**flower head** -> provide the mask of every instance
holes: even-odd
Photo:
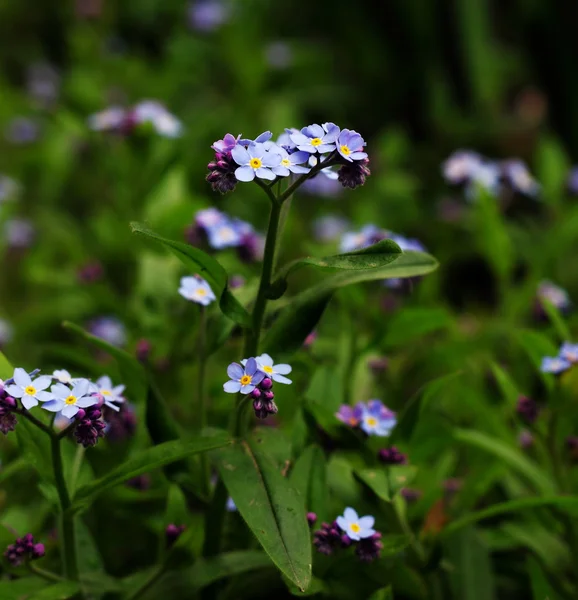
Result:
[[[35,406],[37,406],[39,401],[45,402],[51,400],[54,396],[49,392],[45,391],[50,385],[52,381],[51,376],[41,376],[33,380],[27,372],[22,368],[15,368],[13,378],[14,383],[5,386],[5,391],[11,396],[20,400],[25,409],[29,410]]]
[[[367,159],[367,153],[363,152],[363,147],[365,146],[365,142],[361,135],[354,130],[344,129],[339,135],[336,147],[339,154],[346,160],[350,162],[358,160]]]
[[[537,297],[539,301],[547,300],[560,311],[564,312],[571,308],[572,304],[568,292],[561,287],[549,281],[545,280],[539,283],[537,293]]]
[[[468,150],[458,150],[451,155],[442,165],[442,172],[445,179],[452,184],[461,184],[465,183],[471,178],[472,174],[482,162],[482,158],[478,153]]]
[[[214,208],[208,208],[197,211],[194,218],[196,225],[204,230],[206,230],[221,224],[227,222],[228,218],[226,214]]]
[[[349,507],[345,509],[343,516],[337,517],[336,522],[341,529],[351,540],[358,541],[362,539],[369,538],[375,534],[373,527],[375,520],[373,516],[369,516],[359,517],[356,511],[353,508]]]
[[[243,235],[239,228],[239,224],[229,219],[225,221],[207,228],[206,231],[209,243],[210,246],[215,249],[221,249],[229,247],[237,247],[241,242]]]
[[[293,381],[283,376],[292,372],[292,367],[287,364],[281,364],[275,365],[273,360],[269,354],[263,354],[255,358],[259,370],[263,372],[265,376],[279,383],[289,384]],[[242,365],[246,365],[247,361],[242,361]]]
[[[279,165],[272,167],[272,172],[278,176],[287,176],[292,173],[297,174],[309,173],[310,169],[302,164],[307,162],[310,155],[307,152],[301,151],[290,153],[284,148],[275,144],[271,143],[269,147],[270,151],[278,154],[281,158]]]
[[[300,151],[311,153],[322,153],[332,152],[336,147],[336,141],[340,133],[339,127],[333,123],[328,122],[321,125],[315,124],[302,128],[300,132],[290,133],[290,138]]]
[[[561,345],[558,356],[572,364],[573,364],[578,362],[578,344],[572,344],[568,342],[565,342]]]
[[[181,277],[180,283],[179,294],[186,299],[197,303],[203,306],[207,306],[216,299],[216,297],[209,284],[205,280],[198,276]]]
[[[397,420],[394,413],[384,406],[382,402],[378,400],[371,400],[364,406],[360,426],[363,431],[369,435],[375,435],[381,437],[388,437],[398,421]]]
[[[88,324],[89,331],[94,335],[103,339],[114,346],[124,346],[126,342],[126,330],[124,325],[118,318],[110,316],[102,316],[91,320]]]
[[[341,252],[349,252],[367,247],[376,243],[388,237],[388,232],[372,224],[364,225],[359,232],[348,232],[344,234],[341,240],[340,249]]]
[[[565,359],[558,356],[559,357],[543,357],[541,365],[540,370],[545,373],[551,373],[558,374],[570,368],[571,367],[571,363]]]
[[[262,143],[252,143],[246,149],[243,145],[238,145],[234,147],[231,153],[232,157],[239,166],[235,171],[235,176],[239,181],[246,182],[253,181],[255,177],[270,180],[275,180],[275,175],[270,168],[280,166],[282,158],[279,154],[267,150],[266,146]]]
[[[540,186],[532,176],[527,166],[522,160],[516,159],[510,159],[502,162],[502,176],[506,183],[515,191],[528,196],[536,196],[540,190]]]
[[[61,413],[64,417],[71,418],[78,413],[80,409],[87,408],[94,405],[98,402],[97,398],[89,394],[90,382],[84,379],[78,381],[72,389],[62,383],[58,383],[50,387],[54,399],[46,401],[41,407],[51,412]]]
[[[349,426],[353,427],[357,427],[361,422],[363,414],[364,406],[362,403],[358,403],[357,405],[353,407],[349,405],[342,405],[339,410],[335,415],[340,421]]]
[[[74,430],[74,435],[78,443],[83,445],[85,448],[95,446],[100,438],[104,437],[106,426],[102,419],[102,411],[96,406],[91,406],[86,410],[80,409],[76,415],[77,424]]]
[[[406,455],[401,452],[394,446],[388,448],[384,448],[379,451],[378,456],[379,460],[383,463],[389,465],[400,465],[407,464],[408,460]]]
[[[223,387],[225,392],[230,393],[235,393],[240,392],[244,394],[250,394],[264,378],[265,374],[258,369],[257,361],[253,358],[248,358],[244,366],[237,363],[231,363],[227,369],[227,373],[231,380],[226,382]]]
[[[376,532],[371,536],[360,540],[355,549],[355,553],[362,562],[371,562],[379,558],[383,545],[381,541],[382,536],[380,532]]]
[[[72,377],[68,371],[63,369],[64,370],[57,370],[53,371],[53,373],[52,377],[57,381],[64,384],[70,384],[74,381]]]
[[[127,111],[123,108],[118,106],[112,106],[102,111],[89,116],[88,123],[89,128],[95,131],[119,131],[121,128],[125,119]]]
[[[14,543],[8,546],[4,554],[4,556],[10,565],[14,567],[18,567],[27,561],[37,559],[43,557],[45,553],[45,548],[43,544],[35,542],[32,534],[29,533],[21,538],[16,539]]]
[[[209,32],[215,30],[225,23],[229,20],[230,11],[230,7],[221,0],[195,0],[189,4],[188,15],[188,19],[191,27],[199,31]]]
[[[236,137],[228,132],[224,137],[224,138],[215,142],[211,147],[215,151],[220,153],[224,153],[231,152],[237,144],[241,137],[241,133]]]
[[[343,187],[354,189],[364,184],[367,177],[372,173],[368,167],[369,159],[365,158],[356,162],[348,163],[341,166],[337,174],[337,178]]]
[[[162,103],[152,100],[144,100],[135,105],[132,115],[136,124],[151,124],[156,133],[164,137],[173,138],[179,137],[182,133],[183,125],[175,116],[170,113]]]
[[[120,408],[113,403],[124,403],[125,399],[122,395],[125,389],[125,385],[120,385],[114,386],[110,377],[106,375],[102,375],[95,383],[94,382],[92,392],[102,397],[104,404],[117,412]]]

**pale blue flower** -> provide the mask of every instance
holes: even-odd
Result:
[[[90,382],[85,379],[81,379],[75,384],[72,389],[65,385],[60,383],[51,386],[51,391],[54,398],[43,403],[42,408],[51,412],[61,413],[65,418],[71,418],[75,416],[81,408],[85,408],[96,405],[99,399],[94,396],[90,395]]]
[[[216,299],[216,297],[207,281],[198,276],[186,276],[181,278],[180,283],[179,294],[186,299],[197,303],[203,306],[207,306]]]
[[[45,402],[50,400],[54,397],[50,392],[44,391],[51,385],[52,379],[50,376],[40,376],[33,380],[29,374],[22,368],[15,368],[13,376],[13,383],[9,385],[5,386],[5,390],[10,396],[20,399],[23,406],[28,410],[38,405],[39,401]]]
[[[246,182],[253,181],[255,177],[268,180],[275,180],[275,174],[271,171],[271,167],[278,166],[281,162],[281,157],[279,154],[267,151],[263,143],[254,143],[245,148],[240,145],[235,146],[232,151],[232,157],[239,166],[235,171],[235,176],[239,181]]]
[[[114,403],[124,403],[125,399],[122,395],[125,389],[125,385],[122,384],[114,386],[113,382],[109,376],[103,374],[93,385],[92,391],[102,397],[106,406],[116,411],[120,410],[118,406]]]
[[[279,364],[275,365],[271,356],[265,353],[255,358],[259,370],[263,372],[265,376],[278,383],[291,384],[293,381],[283,376],[288,374],[292,371],[292,367],[287,364]],[[248,363],[245,359],[240,363],[244,366]]]
[[[240,392],[244,394],[250,394],[264,378],[265,374],[259,370],[255,358],[247,359],[244,367],[237,363],[231,363],[227,369],[227,373],[231,380],[226,382],[223,387],[224,391],[228,393],[235,393]]]
[[[376,243],[382,240],[388,236],[388,232],[372,224],[364,225],[359,232],[348,232],[343,235],[340,246],[340,252],[349,252],[367,247]]]
[[[564,342],[560,348],[559,353],[559,357],[573,364],[578,362],[578,344],[573,344],[568,342]]]
[[[375,435],[379,437],[388,437],[397,423],[396,417],[394,413],[384,406],[382,402],[378,400],[372,400],[367,403],[363,410],[360,425],[361,429],[368,435]]]
[[[373,528],[375,521],[373,516],[367,516],[359,517],[356,511],[352,507],[347,507],[344,512],[343,516],[337,517],[336,521],[341,530],[352,540],[357,541],[371,537],[376,533]]]
[[[559,357],[543,357],[541,365],[540,370],[545,373],[551,373],[558,374],[565,371],[571,367],[571,363],[565,359],[558,356]]]
[[[238,222],[235,222],[229,219],[227,219],[215,225],[206,227],[206,232],[210,246],[215,249],[221,249],[229,247],[235,247],[240,244],[244,233],[240,230]]]
[[[315,124],[302,128],[300,132],[290,134],[291,141],[296,145],[299,150],[311,153],[323,153],[332,152],[336,147],[336,141],[340,132],[340,128],[333,123],[328,122],[321,125]]]
[[[281,161],[279,165],[272,168],[273,174],[280,176],[287,176],[292,173],[301,174],[307,173],[311,170],[307,167],[303,166],[303,163],[307,162],[309,155],[307,152],[299,151],[290,154],[283,148],[276,145],[275,149],[270,150],[281,156]]]
[[[350,162],[367,158],[367,153],[363,152],[363,147],[365,146],[365,142],[361,135],[353,130],[345,129],[341,131],[336,144],[337,151],[344,159]]]
[[[149,123],[158,134],[165,137],[172,138],[179,137],[182,133],[183,128],[182,124],[175,116],[170,113],[162,103],[152,100],[145,100],[138,103],[133,109],[132,116],[137,124]]]

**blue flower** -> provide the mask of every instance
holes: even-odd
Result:
[[[33,380],[29,374],[22,368],[15,368],[13,376],[13,382],[5,387],[5,391],[11,396],[20,400],[25,409],[29,410],[38,404],[39,400],[43,402],[52,400],[53,396],[50,392],[44,391],[50,386],[52,379],[50,376],[41,376]]]
[[[338,525],[351,540],[358,541],[362,539],[369,538],[375,534],[373,527],[375,520],[373,516],[369,516],[359,517],[356,511],[352,507],[347,507],[344,512],[343,516],[337,517],[336,521]]]
[[[60,413],[67,418],[73,418],[80,410],[97,404],[98,400],[96,396],[90,395],[90,382],[85,379],[77,381],[72,389],[61,383],[51,386],[51,391],[54,398],[42,404],[42,408],[51,412]]]
[[[343,158],[350,162],[367,158],[367,153],[363,152],[363,149],[365,142],[361,135],[354,130],[344,129],[341,132],[337,141],[337,150]]]
[[[397,423],[397,420],[394,413],[384,406],[382,402],[378,400],[372,400],[367,403],[362,412],[360,427],[367,435],[375,435],[381,437],[388,437]]]
[[[291,173],[298,173],[302,174],[307,173],[311,170],[301,164],[307,162],[309,156],[308,152],[298,151],[291,154],[282,147],[275,145],[275,147],[270,150],[280,155],[281,161],[279,165],[272,168],[273,173],[279,176],[287,176]]]
[[[243,234],[239,229],[238,224],[228,219],[227,219],[213,226],[209,226],[205,229],[210,246],[215,249],[221,249],[229,247],[235,247],[240,244]]]
[[[549,281],[544,280],[539,283],[537,294],[538,299],[542,301],[547,300],[560,311],[567,311],[572,305],[568,292],[562,288]]]
[[[388,233],[384,230],[372,224],[369,224],[362,227],[362,229],[358,232],[348,232],[343,235],[340,246],[340,252],[346,252],[361,249],[374,244],[388,237]]]
[[[150,123],[155,131],[160,135],[165,137],[172,138],[179,137],[182,133],[183,128],[182,124],[175,116],[170,113],[162,103],[152,100],[145,100],[138,103],[133,110],[132,116],[137,124],[141,124]]]
[[[274,364],[274,362],[270,355],[264,353],[256,358],[258,368],[269,378],[276,382],[286,384],[292,384],[291,380],[283,376],[288,374],[292,371],[292,367],[287,364]]]
[[[334,151],[336,147],[336,141],[340,132],[340,128],[333,123],[328,122],[321,125],[315,124],[302,128],[300,132],[290,134],[291,141],[296,145],[298,149],[312,154],[317,152],[321,154]]]
[[[502,171],[503,177],[508,184],[516,191],[529,196],[536,196],[540,190],[540,186],[532,176],[524,162],[518,159],[510,159],[502,162]]]
[[[207,306],[216,299],[216,297],[207,281],[198,276],[187,276],[181,278],[180,283],[179,294],[186,299],[197,303],[203,306]]]
[[[329,242],[334,240],[341,236],[345,231],[348,225],[348,221],[343,217],[336,215],[329,214],[316,219],[313,223],[313,230],[314,236],[318,241],[325,242]]]
[[[224,213],[214,208],[209,208],[198,211],[195,215],[195,224],[204,229],[207,229],[226,222],[228,218]]]
[[[275,180],[275,175],[270,169],[277,166],[281,163],[281,155],[267,151],[266,147],[261,143],[252,143],[246,148],[240,145],[235,146],[231,153],[234,160],[239,166],[235,171],[235,176],[239,181],[246,182],[253,181],[255,177],[270,180]]]
[[[545,373],[553,373],[558,374],[563,372],[571,367],[571,363],[567,360],[558,356],[559,357],[543,357],[541,365],[540,370]]]
[[[265,374],[259,370],[255,358],[249,358],[244,367],[237,363],[231,363],[227,369],[227,373],[231,380],[226,382],[223,387],[224,391],[228,393],[235,393],[240,392],[244,394],[248,394],[252,392],[261,381],[265,378]]]
[[[407,238],[401,235],[392,233],[388,237],[398,244],[398,245],[402,251],[412,251],[425,252],[426,248],[419,240]]]
[[[568,342],[564,342],[560,348],[559,353],[559,357],[567,361],[572,364],[578,362],[578,344],[572,344]]]

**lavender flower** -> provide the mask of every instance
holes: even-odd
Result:
[[[88,324],[88,329],[93,335],[102,339],[115,346],[120,347],[126,345],[126,331],[124,326],[118,318],[110,316],[102,316],[91,320]]]
[[[353,427],[357,427],[361,422],[363,414],[364,407],[363,403],[359,403],[353,407],[348,405],[342,405],[339,410],[335,415],[340,421],[349,426]]]
[[[563,313],[567,312],[571,308],[572,304],[568,292],[559,286],[556,285],[550,281],[544,280],[539,283],[537,293],[537,297],[540,302],[547,300],[556,308]]]
[[[226,393],[235,393],[240,392],[244,394],[250,394],[256,387],[263,380],[265,376],[263,372],[259,370],[255,358],[248,358],[244,367],[237,363],[230,364],[227,370],[230,380],[224,384],[223,388]]]
[[[181,277],[180,283],[179,294],[186,299],[197,303],[203,306],[207,306],[216,299],[216,297],[207,281],[206,281],[198,275],[194,276]]]
[[[572,344],[568,342],[564,342],[561,346],[559,352],[559,356],[563,359],[567,360],[569,363],[574,364],[578,362],[578,344]]]
[[[208,237],[209,245],[215,249],[221,249],[229,247],[235,247],[239,246],[243,237],[238,222],[228,220],[214,226],[207,228],[206,232]]]
[[[209,32],[217,29],[228,21],[230,17],[230,8],[221,0],[195,0],[189,4],[188,13],[188,20],[191,27],[199,31]]]
[[[235,171],[235,176],[239,181],[246,182],[253,181],[255,177],[270,180],[275,180],[275,175],[271,170],[272,167],[280,166],[281,160],[281,156],[276,153],[268,151],[263,143],[254,143],[245,148],[240,145],[235,146],[231,153],[234,160],[239,166]]]
[[[80,409],[76,415],[77,424],[74,430],[74,435],[78,443],[83,445],[85,448],[95,446],[99,438],[104,437],[106,425],[102,420],[102,412],[98,407],[92,406],[86,410]]]
[[[364,225],[359,232],[348,232],[344,234],[341,240],[340,247],[340,252],[349,252],[367,247],[376,243],[388,237],[388,232],[372,224]]]
[[[12,567],[17,567],[30,560],[34,560],[43,557],[45,553],[45,546],[41,543],[35,543],[33,535],[29,533],[21,538],[17,538],[13,544],[9,545],[3,555]]]
[[[532,176],[524,162],[518,159],[510,159],[502,162],[502,174],[505,181],[513,190],[528,196],[536,196],[540,190],[540,186]]]
[[[156,133],[163,137],[174,138],[181,136],[183,128],[182,124],[175,116],[170,113],[162,103],[152,100],[144,100],[135,105],[132,116],[136,124],[150,124]]]
[[[50,392],[44,391],[51,385],[51,377],[47,376],[42,376],[32,380],[31,376],[22,368],[15,368],[13,376],[13,383],[4,387],[6,391],[10,396],[20,399],[24,408],[28,410],[38,405],[38,401],[46,402],[54,398]]]
[[[119,384],[121,385],[114,386],[110,377],[106,375],[103,375],[97,380],[95,384],[92,384],[92,392],[101,397],[104,404],[105,405],[115,411],[119,411],[119,407],[115,403],[123,404],[125,400],[122,395],[125,389],[125,385]]]
[[[552,373],[557,374],[561,373],[565,371],[571,367],[571,363],[565,359],[560,357],[543,357],[541,365],[540,370],[545,373]]]
[[[328,122],[321,125],[315,124],[302,128],[300,132],[290,134],[291,141],[296,145],[298,149],[312,154],[317,153],[323,154],[335,150],[336,146],[336,141],[339,135],[340,131],[339,127],[333,123]]]
[[[337,142],[337,151],[344,159],[350,162],[358,160],[367,159],[367,153],[363,152],[363,147],[365,146],[365,142],[361,135],[354,130],[344,129],[339,135]]]
[[[224,138],[215,142],[211,147],[215,152],[220,153],[230,153],[237,144],[241,138],[241,133],[236,137],[228,132],[224,137]]]
[[[51,391],[54,398],[43,403],[42,408],[51,412],[60,413],[67,418],[72,418],[83,408],[87,408],[95,405],[98,401],[96,397],[89,395],[89,384],[88,380],[81,380],[76,383],[72,389],[61,383],[51,386]]]
[[[8,247],[15,249],[24,249],[29,247],[33,242],[35,234],[35,228],[29,220],[21,218],[14,218],[6,221],[4,225],[4,233]]]
[[[351,540],[356,541],[373,536],[376,533],[373,527],[375,520],[373,516],[369,516],[359,517],[356,511],[352,507],[347,507],[344,512],[343,516],[337,517],[336,522],[341,529]]]

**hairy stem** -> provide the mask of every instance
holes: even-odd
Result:
[[[76,551],[76,545],[73,513],[69,510],[71,505],[70,498],[64,477],[63,467],[60,443],[60,439],[54,435],[51,435],[51,451],[54,476],[61,509],[61,521],[64,573],[66,578],[78,581],[78,571]]]

